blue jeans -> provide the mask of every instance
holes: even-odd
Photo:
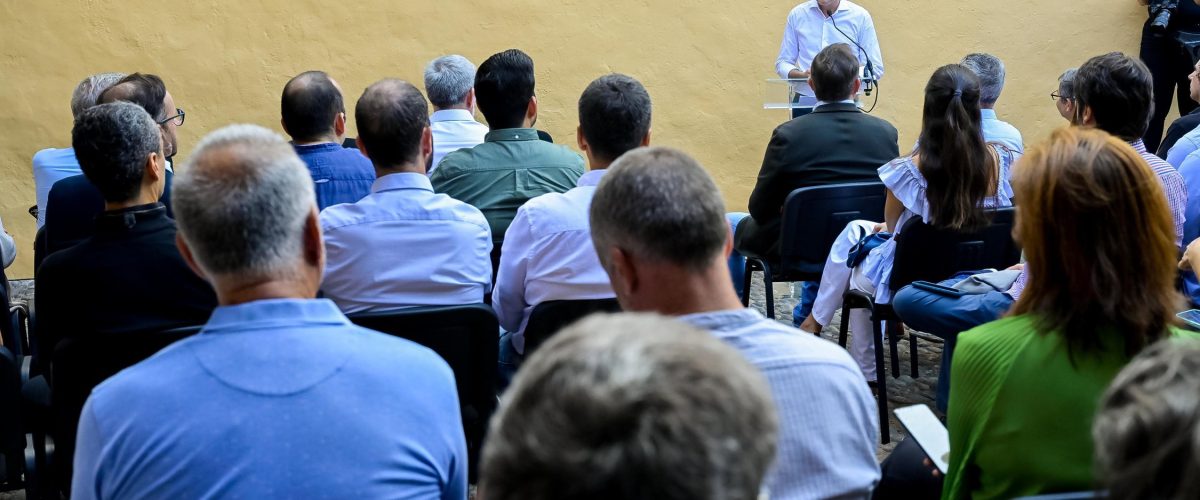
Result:
[[[939,410],[946,412],[949,397],[951,362],[958,334],[997,319],[1012,307],[1014,300],[1004,292],[991,292],[953,297],[917,289],[910,285],[903,288],[893,296],[892,305],[896,313],[911,329],[935,335],[945,340],[936,394],[936,403]],[[939,283],[945,286],[952,286],[968,276],[961,274]]]
[[[514,334],[510,332],[503,332],[499,339],[499,345],[497,391],[498,394],[503,392],[510,384],[524,358],[523,354],[517,352],[511,341]]]

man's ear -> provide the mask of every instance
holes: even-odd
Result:
[[[291,134],[284,120],[281,117],[280,122],[281,127],[285,133],[289,136],[291,136]]]
[[[577,126],[577,131],[576,135],[577,139],[577,144],[580,150],[586,154],[587,154],[589,150],[589,146],[583,133],[581,126]]]
[[[648,129],[640,144],[641,147],[648,147],[651,143],[651,134],[652,130]]]
[[[814,93],[815,95],[817,87],[814,80],[810,77],[809,79],[808,77],[807,83],[810,88]]]
[[[536,124],[538,116],[538,104],[536,96],[531,96],[529,104],[527,108],[526,120],[528,121],[529,127],[532,127]]]
[[[211,280],[209,280],[207,276],[197,262],[189,247],[184,239],[182,234],[177,232],[175,242],[178,250],[190,269],[197,275],[211,284]]]
[[[615,293],[619,297],[631,297],[640,289],[640,283],[636,263],[632,255],[619,247],[613,246],[608,249],[608,264],[607,269],[610,277],[610,281]]]
[[[1074,125],[1089,126],[1095,125],[1095,120],[1093,110],[1091,106],[1086,106],[1080,107],[1076,101],[1075,119],[1073,122]]]
[[[420,145],[420,149],[421,159],[420,164],[425,165],[432,160],[434,147],[434,141],[431,128],[427,125],[423,130]],[[428,171],[428,166],[425,170]]]
[[[334,122],[334,129],[336,137],[340,139],[344,136],[346,127],[347,115],[345,112],[341,112],[336,115]]]
[[[303,241],[304,245],[303,252],[303,256],[306,264],[316,267],[323,273],[325,261],[325,252],[320,225],[318,212],[316,206],[313,206],[305,222]]]
[[[860,92],[862,88],[862,81],[860,78],[856,78],[852,86],[852,90],[851,94],[849,98],[854,99]]]
[[[160,152],[152,152],[147,158],[144,168],[145,172],[144,176],[144,180],[156,184],[165,177],[165,160]]]
[[[365,157],[370,158],[367,149],[363,140],[360,133],[360,135],[354,139],[357,147],[361,154]]]
[[[477,106],[475,89],[471,88],[468,92],[464,103],[466,106],[468,111],[474,116],[477,110]]]

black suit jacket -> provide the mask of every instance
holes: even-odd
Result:
[[[885,120],[864,113],[853,104],[835,103],[821,106],[809,114],[792,120],[776,128],[767,148],[757,183],[749,201],[750,217],[739,225],[735,234],[735,246],[742,254],[764,257],[771,261],[778,261],[782,211],[786,198],[794,189],[827,184],[878,181],[877,169],[899,155],[897,130]]]
[[[36,256],[39,260],[35,267],[50,254],[72,246],[93,235],[96,227],[96,217],[104,212],[104,200],[99,190],[87,180],[85,175],[77,175],[55,182],[48,195],[44,228],[45,247],[46,255]],[[173,219],[171,208],[170,197],[173,173],[167,169],[164,190],[160,200],[166,206],[167,216]]]

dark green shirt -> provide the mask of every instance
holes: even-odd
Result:
[[[576,186],[576,182],[584,174],[584,162],[582,157],[568,148],[539,140],[537,130],[529,128],[493,130],[485,136],[485,142],[473,148],[457,150],[445,156],[430,178],[434,190],[478,208],[484,215],[489,223],[493,240],[501,240],[520,206],[533,197],[553,192],[562,193]]]

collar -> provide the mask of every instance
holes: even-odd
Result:
[[[410,189],[415,189],[433,192],[433,190],[430,179],[427,175],[411,172],[400,172],[385,175],[376,179],[372,185],[371,192],[376,193],[393,190]]]
[[[855,101],[852,99],[848,99],[844,100],[836,101],[829,102],[831,101],[822,101],[818,100],[815,104],[813,108],[827,105],[840,104],[847,104],[856,105]]]
[[[597,170],[591,170],[587,172],[582,176],[581,176],[577,182],[577,187],[597,186],[607,171],[607,169],[601,169]]]
[[[981,118],[984,120],[997,120],[998,118],[996,111],[993,109],[981,109]]]
[[[475,121],[474,117],[470,111],[461,109],[447,109],[433,112],[430,118],[430,122],[461,121]]]
[[[140,224],[161,219],[166,219],[166,206],[159,202],[140,205],[123,209],[103,212],[96,219],[96,227],[99,232],[129,230]]]
[[[341,143],[330,142],[329,142],[315,144],[301,145],[292,144],[297,153],[301,155],[306,154],[310,154],[320,152],[329,152],[344,149]]]
[[[828,102],[823,102],[819,101],[814,107],[812,113],[837,112],[846,112],[848,111],[861,112],[861,110],[853,100],[846,100],[848,101]]]
[[[485,137],[485,142],[514,141],[535,141],[539,139],[536,129],[530,128],[511,128],[507,129],[491,130]]]
[[[842,0],[837,8],[834,12],[842,12],[850,9],[848,0]],[[810,9],[818,11],[824,18],[824,13],[822,12],[818,3],[816,0],[810,0]]]
[[[1149,153],[1148,152],[1146,147],[1142,139],[1138,139],[1129,143],[1135,150],[1135,151],[1141,155],[1145,155]]]
[[[304,324],[317,325],[350,325],[350,321],[344,316],[333,302],[327,299],[267,299],[230,306],[220,306],[214,310],[208,322],[203,328],[203,333],[219,333],[225,331],[233,332],[293,326]]]
[[[678,319],[702,329],[716,332],[742,328],[762,321],[766,318],[754,309],[744,308],[738,309],[704,312],[680,316]]]

